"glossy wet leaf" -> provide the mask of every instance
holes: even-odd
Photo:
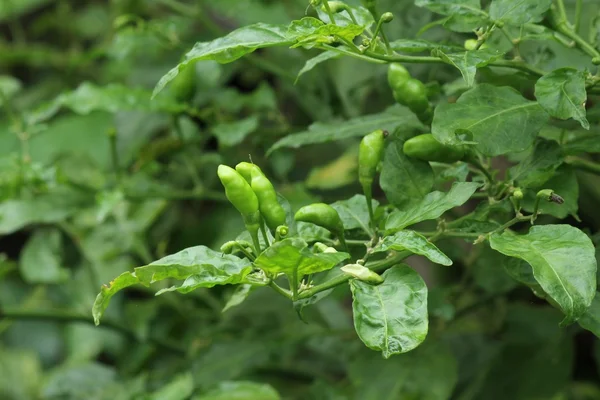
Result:
[[[428,162],[406,156],[403,151],[403,141],[397,139],[390,140],[386,146],[380,179],[380,185],[390,203],[398,207],[405,208],[406,206],[416,204],[430,192],[433,186],[434,180],[434,175],[431,167]]]
[[[218,387],[205,394],[193,397],[193,400],[279,400],[280,396],[274,388],[267,384],[247,381],[227,381],[218,383]]]
[[[388,358],[393,355],[407,352],[417,347],[426,338],[428,327],[427,300],[427,287],[419,274],[405,264],[389,268],[382,276],[385,282],[376,286],[357,280],[349,280],[353,298],[353,315],[356,332],[365,345],[371,349],[381,351],[384,357]]]
[[[345,229],[348,230],[360,228],[367,232],[370,232],[369,217],[365,195],[358,194],[347,200],[338,201],[330,205],[337,211],[341,218]],[[379,206],[379,202],[376,200],[372,200],[372,206],[374,210]]]
[[[585,104],[587,99],[586,85],[586,81],[584,73],[573,68],[560,68],[545,75],[538,80],[535,86],[535,95],[540,105],[552,116],[563,120],[572,118],[579,122],[584,129],[589,129],[590,125],[586,118]]]
[[[542,14],[547,11],[552,3],[552,0],[493,0],[490,6],[490,18],[495,21],[501,21],[507,24],[519,26],[531,21],[541,19]]]
[[[466,51],[455,53],[448,53],[440,51],[436,53],[439,57],[447,63],[459,69],[464,79],[468,86],[472,86],[475,82],[475,76],[478,68],[486,67],[491,62],[503,56],[503,53],[496,50],[488,49],[479,49],[477,50]]]
[[[414,254],[422,255],[426,257],[431,261],[435,263],[448,266],[452,264],[452,260],[448,257],[424,236],[414,231],[407,230],[403,230],[392,235],[384,237],[382,241],[377,246],[373,248],[373,252],[386,252],[391,250],[400,251],[408,250]]]
[[[125,272],[112,281],[108,286],[104,285],[96,298],[93,307],[94,318],[97,325],[112,296],[124,288],[137,284],[148,286],[153,283],[170,278],[178,280],[186,280],[179,286],[174,286],[160,291],[159,293],[176,290],[180,292],[185,293],[201,287],[209,288],[218,285],[242,283],[247,275],[253,270],[249,261],[232,255],[226,255],[212,250],[204,246],[195,246],[165,257],[145,266],[135,268],[134,272]]]
[[[466,202],[481,185],[475,182],[455,182],[449,192],[445,193],[437,191],[430,193],[418,203],[412,206],[399,210],[394,211],[388,218],[386,222],[386,231],[391,232],[395,232],[418,222],[439,218],[445,212]]]
[[[509,87],[498,87],[487,84],[481,84],[463,94],[455,103],[443,103],[436,108],[432,125],[432,132],[436,139],[442,143],[450,145],[456,145],[462,141],[475,142],[474,148],[488,156],[493,156],[525,150],[532,144],[535,138],[548,119],[548,115],[537,102],[527,100],[517,91]]]
[[[270,247],[261,253],[254,263],[256,267],[260,268],[269,273],[283,273],[291,277],[296,270],[298,276],[315,273],[329,270],[342,261],[351,257],[348,253],[341,252],[333,253],[313,253],[309,250],[306,242],[299,238],[288,238],[275,243]]]
[[[391,107],[380,113],[362,116],[345,121],[337,121],[325,123],[316,122],[309,126],[308,130],[288,135],[278,141],[268,150],[267,155],[278,149],[285,148],[297,148],[308,145],[325,143],[357,137],[365,136],[365,132],[370,132],[377,129],[383,129],[392,132],[396,127],[401,126],[407,129],[418,127],[421,125],[414,115],[406,108],[397,105]]]
[[[594,247],[588,236],[578,229],[569,225],[545,225],[532,227],[526,235],[518,235],[509,231],[491,236],[490,243],[492,248],[508,256],[522,259],[529,263],[533,270],[533,275],[544,291],[559,305],[566,317],[561,324],[566,325],[579,319],[590,305],[596,293],[596,272],[597,268]]]

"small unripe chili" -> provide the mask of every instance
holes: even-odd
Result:
[[[461,160],[465,157],[465,152],[462,147],[448,146],[442,144],[436,140],[432,134],[423,134],[414,137],[406,141],[403,146],[403,151],[407,156],[425,161],[431,161],[449,163],[455,162]]]
[[[296,213],[294,217],[296,221],[308,222],[322,227],[330,231],[337,236],[344,247],[347,248],[345,240],[343,223],[337,211],[332,207],[324,203],[316,203],[300,208]]]
[[[279,203],[277,199],[277,194],[272,184],[266,176],[258,169],[253,169],[251,172],[251,187],[258,199],[260,212],[269,228],[275,231],[280,225],[284,225],[286,221],[286,214],[284,209]]]

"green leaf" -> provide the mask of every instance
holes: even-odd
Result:
[[[179,103],[168,97],[152,100],[150,91],[140,88],[134,88],[119,84],[110,84],[102,87],[90,82],[84,82],[75,90],[60,95],[50,103],[26,115],[28,124],[33,125],[43,122],[53,117],[63,108],[67,108],[78,114],[86,115],[96,111],[102,111],[113,113],[124,111],[161,111],[175,114],[183,112],[188,108],[185,104]]]
[[[414,4],[420,7],[425,7],[436,13],[449,16],[443,22],[444,26],[448,29],[459,32],[469,32],[484,24],[489,17],[485,12],[481,10],[480,0],[416,0]]]
[[[480,0],[416,0],[415,5],[419,7],[425,7],[434,12],[445,15],[452,15],[461,14],[465,15],[474,14],[485,14],[481,9]]]
[[[349,281],[353,298],[353,315],[356,332],[365,345],[371,349],[382,351],[383,357],[388,358],[392,355],[407,352],[417,347],[426,338],[428,327],[427,302],[427,287],[419,274],[405,264],[401,264],[387,270],[383,275],[384,282],[376,286],[354,279]]]
[[[369,223],[369,217],[365,195],[358,195],[358,194],[347,200],[338,201],[330,205],[339,213],[345,229],[348,230],[360,228],[366,232],[370,232]],[[372,206],[374,211],[379,206],[379,202],[376,200],[372,200]]]
[[[552,3],[552,0],[493,0],[491,4],[489,13],[492,20],[496,22],[501,21],[511,25],[522,25],[533,20],[535,21],[541,18],[541,15],[549,9]]]
[[[532,227],[527,235],[518,235],[510,231],[506,231],[502,234],[495,234],[490,237],[490,244],[492,248],[508,256],[522,259],[529,263],[533,270],[533,275],[542,288],[559,306],[566,316],[561,325],[566,325],[579,319],[590,305],[596,291],[596,272],[597,268],[594,247],[588,236],[578,229],[569,225],[545,225]]]
[[[214,251],[204,246],[195,246],[165,257],[145,266],[135,268],[134,272],[125,272],[112,281],[108,286],[104,285],[96,298],[93,307],[93,317],[97,326],[101,317],[113,296],[122,289],[137,284],[148,286],[153,283],[170,278],[186,281],[181,285],[161,290],[158,294],[175,290],[184,293],[189,292],[197,288],[204,287],[210,288],[216,285],[235,284],[244,282],[246,277],[252,270],[252,265],[248,260]]]
[[[219,144],[225,147],[231,147],[239,144],[252,132],[256,131],[259,125],[259,120],[257,115],[252,115],[252,116],[232,122],[221,123],[217,124],[212,127],[212,133],[217,137]]]
[[[436,108],[432,125],[432,132],[436,139],[444,144],[451,145],[461,144],[456,135],[466,135],[468,140],[476,142],[474,147],[479,151],[488,156],[495,156],[512,152],[522,151],[531,146],[535,138],[548,119],[548,115],[537,102],[529,101],[522,97],[515,89],[508,87],[498,87],[487,84],[481,84],[466,92],[454,103],[443,103]]]
[[[311,48],[319,44],[330,44],[338,38],[344,39],[348,41],[353,41],[356,36],[361,35],[365,27],[354,24],[348,24],[343,26],[331,24],[325,24],[321,21],[312,17],[305,17],[300,20],[293,21],[288,28],[288,36],[294,38],[297,42],[291,47],[300,47]]]
[[[248,284],[239,284],[241,285],[236,285],[234,290],[222,310],[223,313],[232,308],[241,304],[249,295],[253,290],[255,286]]]
[[[390,250],[401,251],[407,250],[415,254],[426,256],[431,261],[435,263],[448,266],[452,264],[452,260],[449,258],[432,243],[427,240],[427,238],[416,232],[408,230],[404,230],[396,233],[391,236],[387,236],[371,251],[376,252],[386,252]]]
[[[0,393],[3,398],[13,400],[25,400],[39,398],[39,389],[45,377],[39,355],[34,351],[15,348],[4,348],[3,345],[0,349]]]
[[[600,135],[596,133],[591,135],[581,136],[578,135],[575,139],[570,141],[563,145],[563,149],[565,153],[570,155],[584,153],[600,153]]]
[[[465,51],[457,53],[446,53],[440,50],[436,52],[436,55],[440,57],[445,62],[458,68],[468,86],[473,86],[477,69],[486,66],[491,62],[503,56],[503,53],[496,50],[488,49],[479,49],[477,50]]]
[[[22,277],[28,284],[43,283],[48,284],[64,282],[69,276],[69,271],[63,267],[62,260],[62,239],[60,231],[56,229],[41,229],[35,231],[33,235],[27,242],[21,253],[19,266]]]
[[[94,202],[87,194],[83,194],[79,191],[70,189],[60,189],[55,191],[26,199],[17,199],[5,201],[0,203],[0,235],[12,233],[22,228],[31,224],[42,223],[53,223],[61,221],[73,214],[81,208]]]
[[[192,399],[196,400],[279,400],[280,397],[276,390],[267,384],[245,381],[227,381],[218,383],[218,387],[203,395],[197,396]]]
[[[401,230],[408,226],[419,222],[438,218],[446,211],[463,204],[468,200],[481,185],[480,183],[470,182],[455,182],[448,193],[445,193],[437,191],[429,193],[421,202],[405,209],[394,211],[388,218],[386,222],[386,232],[391,233]]]
[[[225,36],[209,42],[199,42],[186,54],[184,60],[161,78],[154,89],[153,96],[155,96],[186,67],[188,63],[203,60],[213,60],[222,64],[232,62],[249,53],[251,53],[260,48],[290,45],[294,42],[293,38],[288,37],[287,32],[287,27],[283,25],[274,25],[262,23],[258,23],[237,29]]]
[[[0,2],[0,21],[4,22],[10,19],[14,20],[20,16],[21,16],[45,5],[52,2],[52,0],[21,0],[17,1],[6,1]]]
[[[564,159],[560,145],[554,141],[538,138],[530,155],[518,164],[510,169],[510,178],[518,183],[519,187],[525,188],[536,187],[540,186],[550,179],[558,168],[563,163]]]
[[[597,291],[596,293],[590,307],[586,311],[578,321],[578,324],[585,329],[591,332],[599,338],[600,338],[600,297]]]
[[[508,257],[496,251],[492,250],[489,246],[485,245],[479,249],[482,249],[478,252],[471,270],[473,275],[474,282],[488,293],[493,294],[499,294],[508,292],[517,286],[518,283],[512,278],[503,267],[510,260],[521,262],[523,261]],[[527,264],[526,267],[530,269]]]
[[[393,50],[402,52],[409,53],[429,52],[435,49],[448,53],[457,52],[463,50],[463,47],[431,42],[420,39],[401,39],[390,42],[390,45]]]
[[[311,125],[307,131],[291,134],[279,140],[268,150],[267,155],[280,148],[298,148],[302,146],[313,144],[317,144],[363,136],[368,132],[378,129],[393,131],[396,127],[401,126],[406,129],[415,128],[421,126],[416,118],[407,108],[395,105],[380,113],[354,118],[345,122],[335,121],[324,123],[317,122]]]
[[[187,400],[192,394],[194,390],[194,381],[191,373],[187,372],[176,376],[170,382],[151,394],[148,398],[148,400]]]
[[[498,400],[513,399],[518,400],[541,399],[556,399],[560,397],[568,383],[572,379],[573,363],[573,337],[569,331],[560,329],[556,326],[560,319],[560,315],[556,310],[546,307],[511,303],[506,311],[506,323],[502,330],[502,340],[496,341],[498,347],[489,361],[481,366],[479,376],[472,380],[479,383],[477,392],[472,393],[474,399]],[[471,362],[471,354],[467,362]]]
[[[306,62],[302,68],[298,73],[295,83],[297,83],[301,76],[306,73],[310,71],[314,68],[319,64],[332,59],[340,57],[341,55],[340,53],[333,51],[329,50],[324,52],[323,52],[316,56],[306,61]]]
[[[262,269],[267,272],[276,274],[281,273],[291,276],[296,272],[298,277],[305,275],[329,270],[342,261],[351,257],[348,253],[341,252],[331,253],[313,253],[307,248],[308,244],[303,240],[299,238],[287,238],[274,244],[263,252],[259,256],[254,262],[255,266]]]
[[[375,23],[372,15],[366,8],[361,6],[355,7],[350,6],[349,8],[353,15],[354,19],[350,17],[349,13],[345,10],[341,12],[334,14],[335,25],[344,26],[356,24],[364,28],[368,28]],[[316,10],[320,20],[325,21],[329,24],[330,23],[330,19],[327,13],[320,6]]]
[[[551,116],[564,120],[572,118],[579,122],[583,128],[589,130],[590,126],[586,118],[585,104],[587,99],[587,94],[585,86],[585,77],[584,73],[573,68],[560,68],[545,75],[538,80],[535,86],[535,95],[539,103]]]
[[[5,95],[0,97],[0,106],[4,105],[4,97],[10,99],[21,90],[22,84],[19,80],[11,76],[7,75],[0,75],[0,91]]]
[[[558,204],[553,202],[541,201],[539,207],[539,212],[543,214],[548,214],[560,219],[566,218],[568,215],[576,216],[578,211],[579,187],[576,173],[574,169],[568,166],[564,165],[559,168],[551,179],[540,185],[529,190],[525,191],[525,195],[521,203],[524,210],[529,212],[533,212],[535,201],[537,191],[544,189],[551,189],[563,198],[564,204]]]
[[[433,171],[428,162],[405,156],[403,149],[403,142],[398,139],[393,139],[388,142],[385,152],[380,180],[381,187],[389,201],[397,207],[402,207],[416,203],[425,197],[433,187],[434,179]]]
[[[412,352],[386,360],[374,352],[363,353],[352,359],[349,365],[349,378],[353,387],[353,399],[376,400],[416,399],[429,400],[446,400],[452,398],[452,394],[458,379],[458,368],[457,361],[451,350],[441,341],[433,341],[429,339]]]

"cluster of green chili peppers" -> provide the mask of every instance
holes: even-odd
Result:
[[[407,107],[416,114],[419,119],[425,123],[430,123],[432,116],[432,109],[429,103],[427,93],[427,89],[421,81],[412,77],[407,69],[401,63],[391,63],[388,68],[388,82],[392,90],[394,98],[398,103]]]

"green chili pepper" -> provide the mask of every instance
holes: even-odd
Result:
[[[276,191],[267,177],[257,167],[251,171],[251,187],[259,201],[259,208],[262,216],[270,229],[276,230],[278,226],[286,224],[286,215],[285,211],[278,201]]]
[[[430,161],[450,163],[462,160],[465,156],[465,150],[461,147],[454,147],[443,145],[434,138],[432,134],[421,134],[406,141],[403,146],[404,155],[426,161]]]
[[[364,282],[376,285],[384,282],[384,279],[378,274],[366,267],[362,265],[358,264],[349,264],[340,268],[344,273]]]
[[[247,162],[241,162],[236,165],[235,169],[239,174],[243,176],[246,181],[250,184],[252,179],[252,171],[257,171],[262,174],[262,170],[255,164]]]
[[[187,101],[191,99],[194,95],[196,91],[196,72],[195,63],[191,62],[186,65],[178,74],[173,81],[171,85],[171,89],[175,98],[180,101]]]
[[[256,250],[256,254],[260,254],[260,246],[258,238],[258,232],[260,228],[260,215],[258,199],[254,192],[246,180],[234,169],[225,165],[219,165],[218,170],[218,175],[225,189],[226,196],[232,204],[242,215],[245,225],[253,240]]]
[[[383,157],[384,143],[387,132],[381,130],[377,130],[365,136],[360,143],[359,154],[359,180],[366,198],[368,208],[371,221],[374,227],[374,214],[372,208],[372,185],[376,174],[377,168]]]
[[[400,104],[407,106],[412,111],[416,113],[421,113],[426,111],[429,107],[429,102],[427,96],[427,90],[424,84],[420,81],[411,77],[405,82],[403,84],[393,88],[393,94],[396,101]]]
[[[296,221],[308,222],[322,227],[330,231],[338,237],[344,248],[348,249],[345,240],[343,223],[337,211],[332,207],[324,203],[315,203],[304,207],[303,207],[297,211],[294,217]]]
[[[332,13],[338,13],[347,9],[348,7],[346,4],[340,1],[327,1],[329,8]],[[324,4],[321,7],[322,11],[326,12],[327,10]]]
[[[398,63],[390,63],[388,69],[387,77],[389,86],[394,90],[398,87],[402,86],[407,80],[411,79],[411,76],[409,72],[402,64]]]

